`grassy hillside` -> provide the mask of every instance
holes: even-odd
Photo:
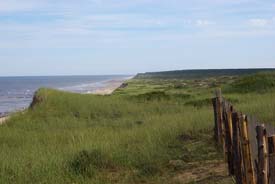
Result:
[[[136,77],[138,79],[199,79],[209,77],[228,76],[239,76],[243,75],[254,74],[260,72],[266,72],[270,71],[271,72],[275,71],[275,69],[206,69],[202,70],[182,70],[172,71],[154,72],[150,72],[138,74]]]
[[[85,95],[75,94],[48,89],[42,89],[37,92],[35,102],[31,108],[22,113],[15,114],[6,124],[0,127],[0,183],[48,183],[52,184],[69,183],[85,183],[100,184],[117,183],[121,184],[132,183],[176,184],[181,183],[232,183],[232,179],[226,176],[226,168],[222,161],[222,156],[215,146],[213,139],[213,114],[210,99],[215,88],[220,86],[226,91],[225,96],[233,102],[237,108],[244,112],[254,114],[261,120],[266,122],[275,123],[274,111],[275,107],[275,93],[271,90],[264,90],[260,95],[254,92],[244,93],[234,89],[239,85],[247,85],[239,81],[247,81],[246,77],[218,77],[191,80],[175,79],[135,79],[128,81],[127,87],[116,90],[114,94],[109,96]],[[262,75],[250,76],[261,79]],[[273,73],[263,75],[273,76]],[[272,88],[268,81],[268,88]]]
[[[189,145],[180,139],[195,139],[197,135],[211,130],[213,120],[210,108],[206,107],[199,110],[193,107],[185,107],[173,99],[152,101],[143,103],[117,95],[111,96],[79,95],[45,89],[41,89],[37,94],[38,104],[23,114],[15,115],[7,124],[0,127],[0,153],[1,157],[0,164],[0,183],[123,183],[139,183],[143,181],[161,183],[165,179],[169,183],[169,176],[173,169],[168,166],[170,160],[177,160],[181,158],[189,162],[202,160],[206,157],[210,159],[215,159],[218,155],[210,140],[212,138],[205,134],[206,140],[201,145]],[[184,150],[189,150],[193,154],[188,154]],[[201,155],[206,152],[211,155]]]
[[[262,73],[258,73],[253,75],[243,76],[245,77],[240,77],[230,85],[225,90],[229,92],[246,93],[257,92],[259,93],[272,90],[275,88],[275,73],[273,72],[266,72]]]

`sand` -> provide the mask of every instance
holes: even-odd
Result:
[[[5,123],[5,121],[10,117],[7,116],[5,117],[0,117],[0,125],[4,123]]]
[[[99,88],[96,90],[90,93],[92,94],[105,95],[109,95],[111,94],[118,88],[127,80],[131,79],[133,77],[127,77],[129,78],[121,79],[120,79],[108,81],[104,87]],[[3,116],[5,117],[0,117],[0,125],[6,122],[9,118],[9,116]]]
[[[107,82],[107,84],[103,87],[99,88],[92,92],[90,93],[93,94],[105,95],[109,95],[111,94],[118,88],[127,80],[131,78],[130,77],[128,78],[115,80],[111,80]]]

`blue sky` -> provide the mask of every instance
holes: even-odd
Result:
[[[80,75],[117,74],[134,74],[140,72],[186,69],[227,68],[275,67],[275,0],[157,0],[0,0],[0,76],[27,75]]]

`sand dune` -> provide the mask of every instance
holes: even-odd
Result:
[[[7,116],[5,117],[1,117],[0,120],[0,125],[4,123],[9,117]]]
[[[114,91],[122,85],[125,80],[127,80],[133,77],[128,77],[130,78],[116,80],[112,80],[107,82],[107,83],[108,84],[103,87],[99,88],[96,90],[92,92],[92,94],[107,95],[114,93],[112,92]],[[5,117],[0,117],[0,125],[6,122],[9,117],[10,116],[3,116]]]

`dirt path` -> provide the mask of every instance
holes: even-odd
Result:
[[[217,183],[222,184],[233,184],[234,182],[232,178],[228,176],[227,167],[226,163],[223,162],[225,161],[219,160],[211,160],[213,161],[209,161],[190,163],[188,164],[188,168],[183,170],[183,171],[178,172],[174,179],[177,183],[184,184],[189,184],[193,183],[200,184],[213,184]]]
[[[179,157],[179,160],[171,160],[168,166],[174,170],[173,181],[172,183],[183,184],[234,184],[234,180],[228,173],[228,169],[227,164],[224,160],[216,146],[213,142],[212,129],[204,131],[198,134],[182,134],[179,139],[182,143],[181,148],[183,151],[182,155]]]

